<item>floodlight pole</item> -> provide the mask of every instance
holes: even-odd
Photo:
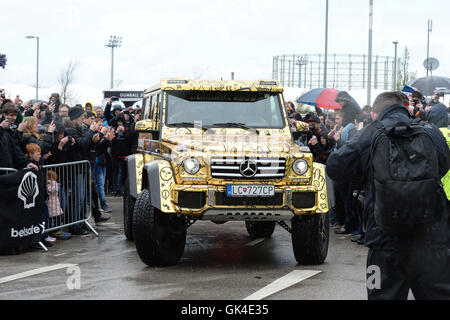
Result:
[[[368,77],[367,98],[367,104],[371,106],[371,89],[372,83],[371,85],[372,75],[372,46],[373,26],[373,0],[369,0],[369,30],[369,38],[368,69]]]
[[[109,41],[105,46],[110,47],[111,49],[111,89],[115,88],[114,87],[114,48],[119,47],[121,46],[122,38],[123,37],[112,36],[111,34]]]
[[[329,4],[329,0],[326,0],[326,18],[325,37],[325,51],[324,70],[324,82],[323,87],[326,88],[327,88],[327,76],[328,50],[328,18]]]
[[[396,91],[397,89],[397,51],[398,41],[393,42],[393,43],[395,46],[395,53],[394,70],[394,76],[393,91]]]
[[[429,65],[429,48],[430,38],[430,34],[432,31],[432,21],[430,18],[428,21],[428,29],[427,46],[427,76],[428,78],[430,66]]]

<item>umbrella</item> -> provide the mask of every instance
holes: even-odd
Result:
[[[424,77],[413,80],[407,83],[408,86],[414,87],[416,88],[426,96],[432,96],[434,91],[438,88],[445,88],[450,89],[450,78],[437,76],[430,76],[428,77]]]
[[[402,90],[402,92],[409,94],[411,94],[415,92],[420,92],[417,88],[407,85],[406,84]]]
[[[318,88],[310,91],[301,96],[296,102],[311,105],[317,107],[328,109],[341,109],[341,106],[334,100],[339,92],[338,90],[331,88]]]
[[[296,102],[311,105],[317,107],[328,109],[342,109],[342,107],[335,101],[336,97],[346,102],[344,106],[344,112],[353,113],[357,114],[361,112],[361,108],[357,102],[345,91],[340,91],[336,89],[330,88],[318,88],[310,91],[301,96]]]

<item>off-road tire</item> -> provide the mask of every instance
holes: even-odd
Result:
[[[245,221],[246,228],[251,238],[269,238],[273,234],[275,227],[275,222],[273,221]]]
[[[329,240],[329,213],[322,213],[324,214],[302,215],[297,216],[292,219],[292,241],[294,254],[295,258],[299,264],[304,264],[315,265],[322,264],[325,260],[328,252]]]
[[[150,193],[148,189],[144,189],[138,196],[135,205],[133,216],[133,232],[134,240],[138,254],[142,261],[149,266],[154,266],[161,267],[174,265],[178,263],[184,251],[186,240],[186,221],[184,217],[178,217],[174,214],[164,213],[151,205],[150,197]]]
[[[124,187],[123,202],[123,215],[124,233],[127,240],[132,241],[134,240],[133,235],[133,213],[136,200],[134,197],[129,194],[129,182],[128,179],[125,183]]]

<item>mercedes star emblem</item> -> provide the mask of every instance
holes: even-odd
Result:
[[[249,178],[254,177],[257,171],[257,165],[254,161],[250,160],[244,160],[240,165],[240,171],[241,175],[247,178]]]

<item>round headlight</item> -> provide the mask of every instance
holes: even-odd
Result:
[[[308,164],[305,160],[301,159],[299,159],[294,162],[293,167],[294,172],[298,175],[303,175],[307,172],[308,168]]]
[[[200,168],[200,164],[198,160],[194,158],[189,158],[184,161],[184,168],[187,173],[192,175],[197,173],[198,172]]]

